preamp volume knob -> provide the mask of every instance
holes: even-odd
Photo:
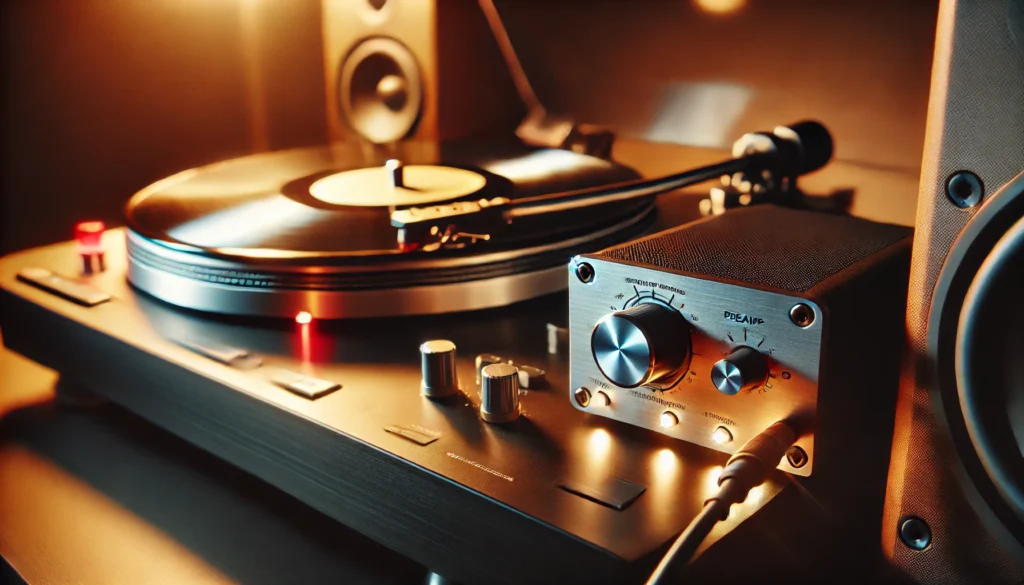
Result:
[[[690,338],[688,326],[679,312],[660,304],[646,303],[607,315],[599,321],[592,332],[591,343],[594,358],[602,374],[617,386],[628,388],[643,386],[665,389],[675,385],[685,372],[690,360]]]
[[[766,359],[760,352],[748,347],[739,347],[723,359],[716,362],[712,368],[711,375],[712,380],[717,389],[724,394],[734,395],[744,390],[749,390],[759,387],[766,382],[769,371]]]

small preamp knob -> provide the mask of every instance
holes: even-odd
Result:
[[[481,396],[480,415],[485,422],[496,423],[509,422],[518,418],[520,414],[519,395],[519,380],[518,369],[514,366],[504,363],[498,363],[485,366],[481,371]]]
[[[422,380],[421,387],[422,392],[425,396],[433,398],[449,396],[458,392],[459,388],[456,366],[456,347],[454,343],[448,340],[431,340],[420,345]]]
[[[607,315],[596,324],[591,337],[591,345],[594,358],[599,368],[606,378],[620,387],[631,388],[644,385],[663,389],[673,386],[685,372],[690,360],[690,337],[688,327],[683,317],[678,311],[657,303],[646,303]]]
[[[739,347],[733,351],[726,357],[716,362],[712,368],[711,375],[712,380],[717,389],[724,394],[734,395],[744,390],[749,390],[759,387],[766,382],[769,371],[767,360],[761,353],[749,347]]]

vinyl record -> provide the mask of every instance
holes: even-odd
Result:
[[[651,223],[652,199],[617,202],[572,212],[545,214],[523,219],[500,236],[461,249],[413,250],[399,244],[398,230],[389,223],[393,209],[460,200],[500,197],[512,199],[621,182],[638,178],[633,170],[613,162],[563,150],[526,148],[518,144],[438,143],[407,142],[390,151],[350,144],[258,154],[185,171],[147,187],[127,203],[129,278],[138,288],[170,302],[196,309],[230,313],[288,315],[296,305],[307,311],[314,293],[321,317],[371,316],[461,310],[506,304],[564,288],[564,266],[570,255],[609,245],[641,233]],[[388,295],[402,302],[377,302]]]

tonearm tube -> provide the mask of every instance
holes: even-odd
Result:
[[[511,200],[505,197],[483,198],[473,201],[457,201],[438,205],[394,210],[391,214],[391,225],[399,229],[399,241],[405,246],[430,242],[442,234],[460,233],[480,234],[483,239],[491,239],[520,218],[543,214],[562,212],[619,201],[649,197],[724,176],[741,175],[761,192],[785,193],[795,189],[795,178],[823,167],[832,158],[833,142],[828,130],[819,122],[803,121],[789,126],[779,126],[771,132],[747,133],[734,143],[731,158],[717,163],[662,177],[636,180],[609,185]]]

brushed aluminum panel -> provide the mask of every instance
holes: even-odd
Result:
[[[810,476],[814,465],[813,420],[817,408],[819,369],[827,317],[820,306],[809,299],[672,273],[591,255],[577,256],[570,265],[570,402],[579,410],[628,423],[730,454],[777,420],[788,419],[799,421],[802,435],[796,443],[808,453],[808,464],[796,469],[784,460],[778,468],[797,475]],[[661,303],[680,311],[687,323],[694,353],[687,373],[673,388],[662,391],[642,387],[631,389],[616,386],[603,375],[594,360],[590,346],[591,334],[597,322],[609,313],[647,302]],[[711,371],[713,364],[740,346],[752,347],[765,356],[770,372],[766,384],[733,396],[720,393],[711,382]],[[609,405],[598,405],[594,400],[585,408],[573,400],[572,393],[580,386],[609,395]],[[808,327],[798,327],[788,318],[791,307],[802,302],[813,308],[816,318]],[[596,271],[593,280],[587,284],[572,275],[580,262],[588,262]],[[719,426],[725,426],[734,438],[726,444],[717,444],[711,436]],[[662,428],[659,423],[662,413],[671,411],[680,423],[670,428]]]

